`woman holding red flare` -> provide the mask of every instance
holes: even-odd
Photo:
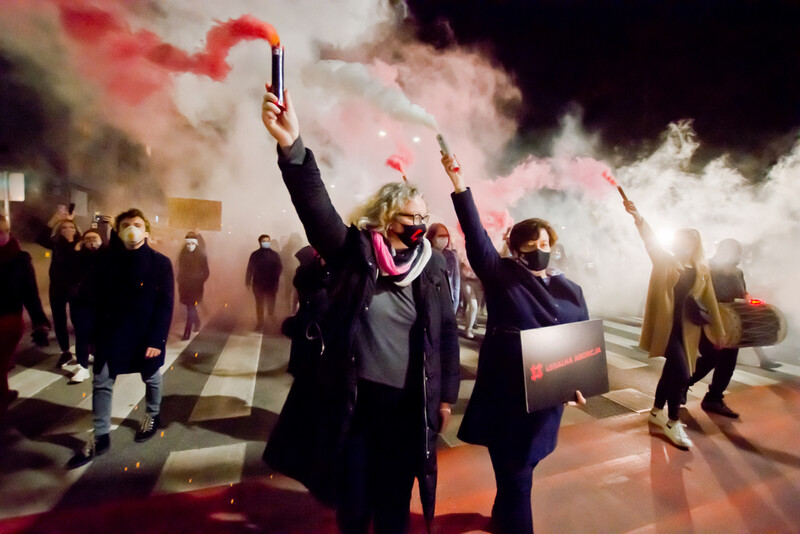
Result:
[[[687,387],[697,359],[699,345],[704,325],[711,338],[721,337],[724,332],[708,265],[705,259],[699,232],[694,229],[680,229],[673,239],[673,253],[666,251],[649,225],[640,214],[632,201],[624,201],[625,210],[632,215],[653,264],[639,346],[653,357],[664,356],[666,360],[656,389],[654,406],[648,420],[649,424],[661,429],[666,437],[680,448],[687,449],[694,446],[678,418],[682,394]],[[669,416],[662,415],[666,403]]]
[[[452,198],[458,219],[464,233],[468,260],[484,287],[488,311],[486,335],[480,350],[476,382],[458,436],[464,442],[487,446],[496,478],[497,492],[492,512],[494,532],[521,534],[533,532],[531,504],[532,473],[538,462],[554,450],[563,409],[559,406],[527,413],[525,397],[520,331],[530,329],[588,320],[589,316],[581,288],[561,273],[548,268],[550,250],[557,240],[557,233],[547,221],[535,218],[527,219],[513,226],[507,240],[511,258],[501,257],[483,227],[470,190],[466,187],[462,167],[457,169],[453,155],[444,154],[442,163],[455,188]],[[576,401],[585,402],[580,392],[576,392]]]
[[[344,532],[367,533],[372,522],[376,533],[408,531],[412,484],[418,479],[424,516],[430,527],[434,512],[436,481],[436,447],[438,435],[446,426],[459,389],[459,352],[457,330],[444,257],[426,240],[427,205],[416,185],[401,182],[385,184],[362,208],[350,226],[345,224],[331,203],[312,152],[303,146],[292,101],[287,91],[282,108],[274,94],[265,94],[261,119],[278,144],[278,162],[289,193],[311,244],[330,268],[329,309],[321,323],[324,352],[311,377],[296,379],[265,450],[264,459],[274,468],[304,483],[317,497],[336,506],[339,528]]]

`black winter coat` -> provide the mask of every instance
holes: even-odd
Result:
[[[23,306],[27,309],[34,327],[51,325],[43,310],[38,292],[38,288],[30,254],[21,250],[19,243],[15,238],[11,237],[9,241],[0,248],[0,315],[21,315]]]
[[[149,377],[164,364],[166,343],[172,317],[174,302],[174,281],[171,261],[165,256],[155,251],[146,243],[136,250],[127,250],[116,235],[112,234],[109,250],[109,264],[101,280],[101,300],[98,308],[97,341],[95,364],[96,373],[107,361],[111,376],[140,372]],[[162,354],[154,358],[145,358],[145,352],[148,347],[160,349]]]
[[[322,265],[320,258],[315,258],[309,262],[301,265],[297,268],[293,282],[298,294],[299,306],[297,313],[283,323],[288,326],[288,332],[283,332],[292,338],[288,371],[294,376],[311,372],[316,368],[323,346],[321,326],[329,307],[328,288],[331,276],[330,271],[326,265]]]
[[[76,233],[74,241],[70,242],[60,235],[51,235],[50,228],[45,228],[36,240],[40,245],[51,250],[52,254],[49,270],[50,283],[49,290],[51,294],[71,295],[77,282],[78,252],[75,248],[81,237],[80,233]]]
[[[310,243],[326,261],[331,271],[330,307],[323,330],[325,349],[315,374],[307,380],[298,377],[295,381],[265,450],[265,460],[274,468],[302,482],[323,502],[336,504],[342,446],[350,426],[356,402],[358,377],[352,339],[357,335],[358,316],[368,307],[374,294],[378,270],[369,234],[353,226],[347,227],[332,205],[311,151],[307,150],[302,165],[279,160],[284,180]],[[420,369],[424,410],[418,417],[425,443],[419,443],[420,466],[417,474],[425,518],[431,521],[434,513],[436,481],[436,445],[440,424],[439,407],[441,402],[455,403],[458,397],[460,365],[457,329],[450,296],[444,258],[436,251],[412,287],[419,317],[411,333],[412,352],[410,366]]]
[[[75,282],[71,288],[70,299],[71,305],[94,309],[100,304],[101,280],[105,274],[108,266],[109,252],[107,246],[102,246],[96,252],[83,247],[75,257]]]
[[[179,255],[178,262],[178,271],[177,278],[180,303],[184,305],[192,305],[203,300],[204,286],[210,275],[207,257],[199,247],[191,252],[184,247]]]
[[[589,316],[581,288],[562,274],[549,277],[549,285],[513,259],[501,258],[482,225],[471,192],[466,191],[452,196],[457,216],[465,236],[467,255],[471,266],[484,286],[488,312],[486,336],[481,346],[475,387],[467,407],[458,435],[465,442],[487,446],[502,443],[504,450],[512,452],[517,462],[537,462],[554,450],[564,406],[526,413],[522,358],[519,331],[529,329],[587,320]]]
[[[253,290],[269,293],[275,293],[277,292],[282,270],[282,262],[279,254],[275,250],[260,248],[251,253],[248,263],[246,274],[246,285],[252,285]]]

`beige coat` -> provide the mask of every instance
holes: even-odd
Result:
[[[683,269],[680,262],[662,247],[650,226],[642,219],[637,226],[653,264],[639,346],[648,352],[651,357],[664,356],[673,325],[674,301],[673,291]],[[682,319],[683,343],[688,362],[688,369],[693,373],[698,354],[698,348],[703,327],[710,340],[720,339],[724,332],[709,270],[701,251],[692,260],[697,270],[697,276],[689,294],[701,302],[708,310],[712,322],[704,327],[693,324],[686,315],[685,308]]]

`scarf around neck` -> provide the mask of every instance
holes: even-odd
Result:
[[[400,265],[395,264],[395,259],[389,247],[380,233],[371,230],[372,243],[379,269],[379,275],[389,277],[393,283],[400,287],[404,287],[410,285],[420,274],[428,262],[432,254],[430,242],[424,237],[421,246],[416,247],[410,260]]]

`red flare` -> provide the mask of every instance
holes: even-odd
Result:
[[[757,299],[750,299],[749,304],[754,306],[763,305],[765,304],[764,301]]]
[[[602,177],[607,181],[613,186],[615,187],[619,187],[618,183],[608,170],[604,170],[602,173]]]

